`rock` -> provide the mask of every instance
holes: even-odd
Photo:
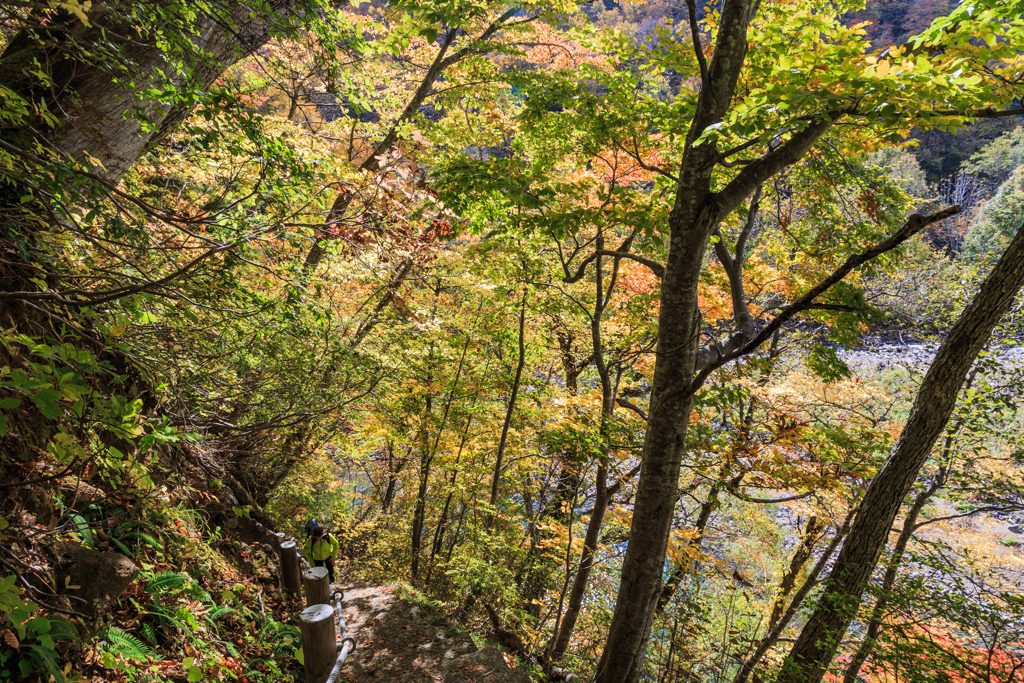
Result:
[[[219,498],[226,506],[238,506],[239,504],[238,500],[232,489],[227,486],[223,486],[219,493]]]
[[[105,499],[105,495],[103,491],[74,477],[67,477],[60,481],[59,487],[65,495],[65,502],[69,505],[73,504],[78,505]]]
[[[524,668],[511,669],[500,652],[492,647],[486,647],[474,652],[458,657],[450,661],[445,668],[448,673],[452,675],[462,674],[471,680],[489,683],[532,683],[530,678]]]
[[[83,546],[60,542],[55,542],[49,549],[52,559],[57,591],[86,601],[72,600],[72,606],[75,611],[97,614],[108,609],[136,578],[140,569],[121,553],[95,551]]]

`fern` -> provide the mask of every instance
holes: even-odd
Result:
[[[186,575],[168,571],[164,571],[156,574],[148,580],[146,587],[146,591],[152,594],[165,592],[182,587],[188,584],[191,579]]]
[[[39,645],[31,644],[23,644],[22,648],[28,652],[37,670],[45,673],[44,679],[48,679],[52,676],[55,683],[64,683],[65,678],[61,669],[57,653],[53,649]]]
[[[70,515],[70,519],[86,546],[92,549],[96,549],[96,547],[92,531],[89,527],[88,522],[81,516],[77,514]]]
[[[77,642],[81,642],[79,636],[77,627],[69,621],[59,617],[49,616],[50,625],[50,629],[47,634],[54,640],[71,640]]]
[[[153,625],[149,623],[142,624],[141,630],[143,635],[150,643],[154,647],[158,646],[157,639],[157,635]]]
[[[161,628],[166,628],[168,621],[170,625],[182,631],[189,632],[188,627],[177,618],[173,611],[162,606],[151,607],[150,613],[157,618]]]
[[[136,637],[115,627],[108,627],[106,634],[107,644],[105,649],[110,652],[121,655],[127,659],[138,660],[144,660],[151,657],[158,660],[160,659],[153,650]]]
[[[212,622],[225,615],[236,611],[232,607],[225,605],[221,605],[215,607],[208,612],[207,618]]]
[[[231,656],[237,658],[242,657],[238,651],[230,641],[224,641],[224,646],[225,644],[226,649]]]
[[[263,639],[269,642],[272,646],[275,659],[280,659],[289,657],[300,639],[301,635],[299,629],[291,625],[278,623],[273,621],[263,629]]]
[[[128,547],[115,537],[111,536],[110,539],[126,556],[130,557],[134,557],[134,554]]]
[[[119,533],[134,528],[149,529],[159,534],[162,533],[162,529],[157,525],[147,522],[135,519],[130,519],[121,523],[116,527],[115,531]]]
[[[132,531],[121,535],[121,540],[126,541],[130,539],[135,539],[144,542],[158,550],[163,552],[163,545],[160,541],[145,533]]]

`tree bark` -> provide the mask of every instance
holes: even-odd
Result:
[[[432,406],[431,394],[427,394],[422,444],[420,480],[414,516],[411,542],[412,548],[412,562],[411,571],[413,579],[418,579],[420,555],[422,544],[422,535],[425,522],[425,513],[427,493],[431,465],[437,453],[441,437],[447,425],[449,415],[461,377],[471,337],[467,336],[454,380],[446,402],[443,415],[432,445],[429,443],[428,432]],[[426,384],[429,388],[432,378],[428,375]]]
[[[1024,229],[1020,229],[999,261],[945,339],[920,387],[909,418],[890,456],[872,482],[860,506],[848,538],[841,551],[816,609],[802,630],[776,683],[819,683],[836,652],[838,644],[858,609],[862,595],[898,512],[953,410],[958,393],[972,364],[1001,318],[1009,309],[1024,282]]]
[[[518,335],[518,361],[508,402],[506,414],[499,443],[497,450],[492,479],[489,503],[492,508],[490,514],[493,518],[494,513],[493,509],[498,499],[504,452],[506,447],[508,434],[513,416],[522,375],[525,364],[525,309],[528,289],[524,286],[519,318]]]
[[[716,481],[712,483],[694,526],[693,531],[695,535],[688,543],[689,548],[699,549],[703,542],[704,532],[713,512],[719,490],[720,481]],[[660,593],[655,611],[660,614],[671,601],[682,579],[690,569],[690,562],[684,557],[664,584]]]
[[[756,650],[746,661],[742,662],[734,678],[732,683],[746,683],[754,672],[754,668],[776,643],[813,587],[817,584],[818,577],[832,557],[841,542],[849,531],[854,513],[852,509],[829,544],[824,550],[801,587],[797,590],[784,613],[760,641]],[[755,676],[755,681],[761,681],[760,676]]]
[[[430,447],[429,438],[429,424],[432,412],[432,397],[428,392],[422,422],[420,438],[420,457],[419,482],[411,533],[411,576],[414,582],[418,577],[420,554],[422,543],[422,532],[424,523],[426,503],[426,495],[434,452]],[[428,373],[426,384],[430,385],[432,378]]]
[[[117,1],[92,8],[89,27],[76,18],[69,22],[66,38],[44,46],[25,34],[13,40],[0,59],[0,81],[27,97],[43,92],[51,111],[65,112],[60,126],[51,131],[45,144],[65,156],[93,167],[94,172],[115,183],[131,168],[153,139],[166,137],[192,108],[181,104],[155,102],[148,94],[149,86],[158,85],[157,73],[180,67],[181,76],[173,79],[174,85],[206,90],[226,68],[266,43],[273,28],[280,30],[299,2],[295,0],[273,0],[258,8],[239,1],[214,6],[222,11],[200,15],[189,38],[194,47],[185,64],[164,52],[153,35],[142,34],[125,19],[133,11]],[[101,63],[79,53],[74,46],[81,45],[89,55],[91,46],[100,45],[112,39],[120,41],[122,64]],[[26,66],[36,61],[44,66],[54,86],[42,86],[24,75]],[[144,112],[149,124],[145,130],[137,112]]]
[[[854,654],[844,674],[843,683],[857,683],[859,672],[873,651],[877,639],[888,602],[888,595],[894,586],[900,564],[907,546],[917,528],[917,520],[922,509],[937,489],[937,487],[930,487],[918,494],[907,514],[899,537],[894,547],[892,555],[884,576],[879,597],[872,610],[865,638]]]

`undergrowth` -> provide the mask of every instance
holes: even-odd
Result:
[[[92,504],[67,516],[63,534],[39,525],[37,538],[79,543],[100,551],[111,550],[128,556],[140,569],[139,575],[108,613],[95,620],[58,614],[56,604],[40,605],[14,574],[0,579],[0,632],[7,646],[0,655],[0,681],[99,681],[155,683],[163,681],[236,681],[252,683],[294,679],[298,674],[299,655],[298,604],[281,598],[270,568],[274,560],[260,549],[224,539],[219,528],[208,526],[202,513],[166,499],[158,504],[151,497],[145,505]]]

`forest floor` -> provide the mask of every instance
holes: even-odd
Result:
[[[487,683],[530,683],[530,677],[523,668],[510,668],[509,664],[515,665],[515,660],[491,646],[478,648],[470,634],[456,629],[447,619],[431,613],[428,609],[400,596],[395,585],[380,586],[358,581],[347,581],[343,578],[337,585],[343,590],[344,617],[348,631],[358,644],[342,670],[342,677],[350,683],[428,683],[438,681],[454,683],[478,682]]]

